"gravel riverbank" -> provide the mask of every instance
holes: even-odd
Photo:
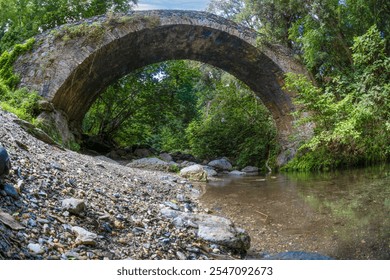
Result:
[[[15,121],[16,117],[0,110],[0,144],[7,149],[12,165],[11,171],[3,180],[0,187],[0,259],[224,259],[241,258],[249,244],[249,237],[241,229],[237,229],[229,220],[208,215],[204,211],[198,204],[198,198],[201,194],[201,190],[176,174],[130,168],[102,158],[96,158],[67,150],[40,141],[24,131]],[[227,239],[239,238],[239,242],[235,239],[233,248],[226,240],[214,240],[215,231],[208,221],[216,218],[228,235]]]

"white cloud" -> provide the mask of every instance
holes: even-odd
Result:
[[[134,10],[151,10],[160,9],[160,7],[158,6],[148,4],[144,4],[140,3],[138,5],[134,7]]]
[[[139,10],[162,9],[170,9],[191,10],[205,10],[209,2],[209,0],[197,0],[199,1],[191,0],[139,0],[138,8],[137,6],[134,10]]]

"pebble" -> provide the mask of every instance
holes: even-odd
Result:
[[[49,220],[41,218],[37,218],[37,222],[41,224],[48,224],[51,222]]]
[[[187,260],[187,258],[185,254],[179,251],[178,252],[177,250],[176,255],[180,260]]]
[[[33,243],[29,243],[31,244],[27,244],[29,245],[27,246],[30,251],[35,254],[41,254],[45,252],[44,247],[39,244]]]
[[[28,226],[32,227],[36,227],[37,225],[36,221],[33,219],[31,218],[29,219],[27,225],[28,223]]]
[[[165,205],[169,207],[174,210],[180,210],[180,207],[175,203],[169,201],[165,201],[164,204]]]
[[[46,235],[47,234],[50,232],[50,228],[48,224],[44,224],[43,227],[43,231]]]
[[[73,228],[72,226],[72,231],[76,233],[77,236],[76,241],[76,245],[92,245],[92,246],[96,245],[97,238],[98,238],[97,234],[90,232],[83,228],[82,227],[74,226]]]
[[[20,194],[22,191],[25,184],[24,180],[20,179],[17,181],[17,187],[15,187],[18,193]]]

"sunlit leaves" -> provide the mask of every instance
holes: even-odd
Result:
[[[389,68],[390,60],[385,54],[385,44],[377,29],[374,25],[364,35],[355,38],[352,55],[354,62],[351,68],[355,71],[349,75],[337,75],[323,88],[316,87],[304,77],[291,74],[287,75],[287,84],[289,89],[298,93],[296,101],[300,108],[296,116],[305,112],[310,112],[310,118],[301,118],[301,122],[315,122],[314,137],[301,147],[302,154],[290,164],[290,168],[328,168],[343,165],[352,165],[378,162],[388,160],[390,156],[390,134],[389,125],[390,113]]]

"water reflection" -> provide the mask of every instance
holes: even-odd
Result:
[[[390,166],[379,167],[345,171],[312,174],[308,173],[279,174],[274,177],[225,177],[221,180],[208,183],[206,192],[202,199],[202,203],[216,214],[227,216],[237,223],[248,230],[252,238],[252,255],[290,251],[305,251],[316,252],[327,255],[337,259],[390,259]]]

